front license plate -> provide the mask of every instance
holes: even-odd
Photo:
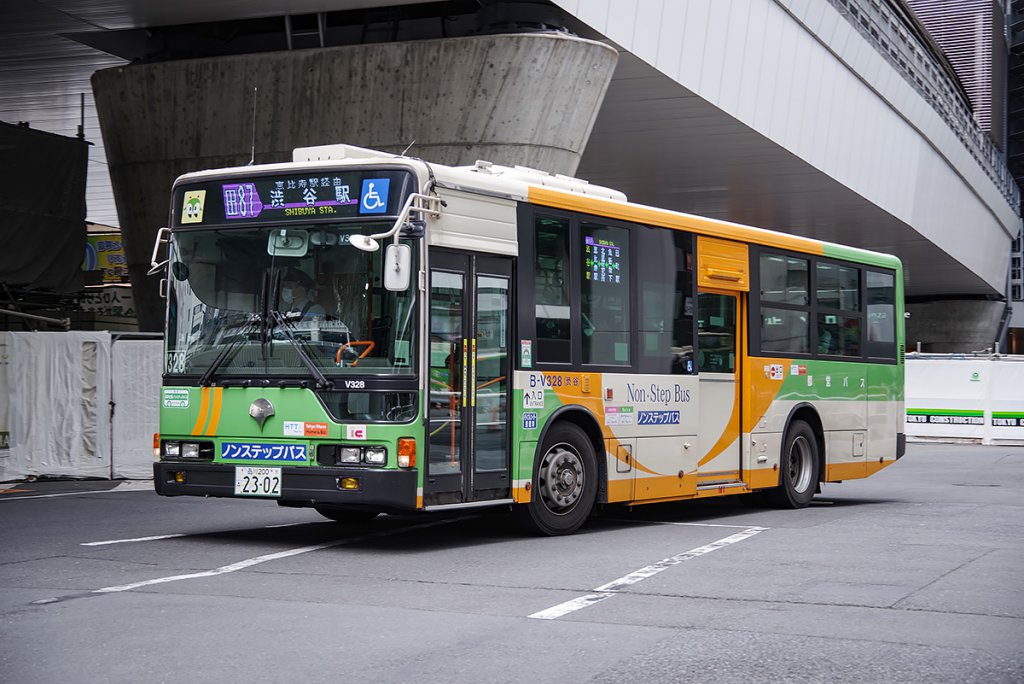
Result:
[[[282,477],[281,468],[275,467],[249,467],[237,466],[235,472],[234,495],[243,496],[279,497],[281,493],[281,487]]]

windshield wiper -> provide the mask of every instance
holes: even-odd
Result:
[[[232,352],[245,342],[248,335],[257,330],[257,326],[262,327],[263,318],[255,314],[243,330],[238,335],[235,340],[225,347],[218,355],[202,375],[199,381],[199,386],[208,386],[215,372],[228,358]]]
[[[293,347],[300,359],[317,382],[318,389],[323,389],[332,387],[333,385],[313,362],[301,344],[295,337],[290,329],[290,325],[284,316],[277,309],[271,310],[271,315],[276,327],[279,327],[285,337]]]
[[[227,359],[231,353],[246,341],[248,335],[258,329],[261,333],[261,338],[265,337],[267,314],[267,304],[268,279],[265,272],[261,285],[257,307],[258,313],[253,314],[248,324],[241,332],[236,339],[222,350],[203,374],[199,381],[199,386],[208,386],[215,372]]]

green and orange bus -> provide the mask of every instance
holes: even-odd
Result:
[[[565,534],[578,528],[598,505],[661,502],[740,494],[774,506],[803,508],[824,483],[868,477],[904,454],[903,278],[900,261],[892,256],[631,203],[621,193],[573,178],[479,162],[471,167],[452,167],[345,145],[296,149],[293,162],[184,174],[174,184],[169,228],[160,230],[154,252],[168,242],[166,352],[154,483],[158,494],[273,499],[283,506],[312,507],[334,521],[356,521],[389,512],[504,506],[541,534]]]

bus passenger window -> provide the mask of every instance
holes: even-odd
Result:
[[[535,271],[536,332],[537,340],[536,360],[541,363],[571,363],[570,313],[568,269],[569,265],[569,225],[567,220],[538,215],[536,222],[535,252],[536,256]]]
[[[809,314],[805,311],[799,311],[776,308],[764,306],[761,310],[760,348],[763,353],[792,354],[810,354],[810,337]]]
[[[760,290],[761,300],[765,302],[776,302],[804,306],[809,305],[809,260],[781,255],[766,253],[760,256]]]
[[[692,234],[658,228],[645,228],[632,233],[638,264],[644,265],[638,271],[640,322],[639,372],[662,374],[691,374],[695,372],[694,354],[693,239]]]
[[[735,373],[736,337],[736,296],[708,293],[698,293],[698,372],[710,372]]]
[[[630,307],[629,232],[624,228],[584,223],[581,227],[582,250],[581,297],[582,343],[582,360],[584,364],[625,366],[630,364]]]
[[[866,318],[865,323],[867,334],[866,355],[870,357],[896,359],[896,336],[895,277],[893,273],[865,271],[866,295]]]

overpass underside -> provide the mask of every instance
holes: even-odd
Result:
[[[605,46],[556,33],[475,35],[141,64],[98,73],[93,82],[137,301],[148,301],[143,328],[160,325],[154,286],[142,285],[154,230],[164,221],[166,191],[178,172],[247,162],[256,100],[257,161],[283,160],[293,146],[341,142],[399,151],[415,138],[417,156],[460,165],[481,158],[575,175],[622,190],[634,201],[896,254],[907,266],[908,345],[922,342],[925,351],[964,351],[992,346],[1004,308],[1009,246],[1021,223],[1011,195],[992,168],[936,108],[921,83],[913,85],[836,8],[846,0],[666,0],[553,0],[565,25],[577,35],[614,46],[619,60]],[[257,96],[248,85],[262,84]]]
[[[986,164],[985,145],[963,138],[926,96],[941,92],[941,83],[912,84],[839,10],[844,2],[785,0],[705,0],[592,3],[581,0],[555,0],[578,20],[572,27],[582,35],[607,40],[620,49],[620,59],[577,173],[582,177],[624,191],[631,200],[899,255],[906,267],[909,348],[920,342],[924,351],[965,351],[992,347],[1004,315],[1009,247],[1020,225],[1014,185],[1005,183],[1005,164]],[[914,50],[909,44],[893,44],[892,49]]]

